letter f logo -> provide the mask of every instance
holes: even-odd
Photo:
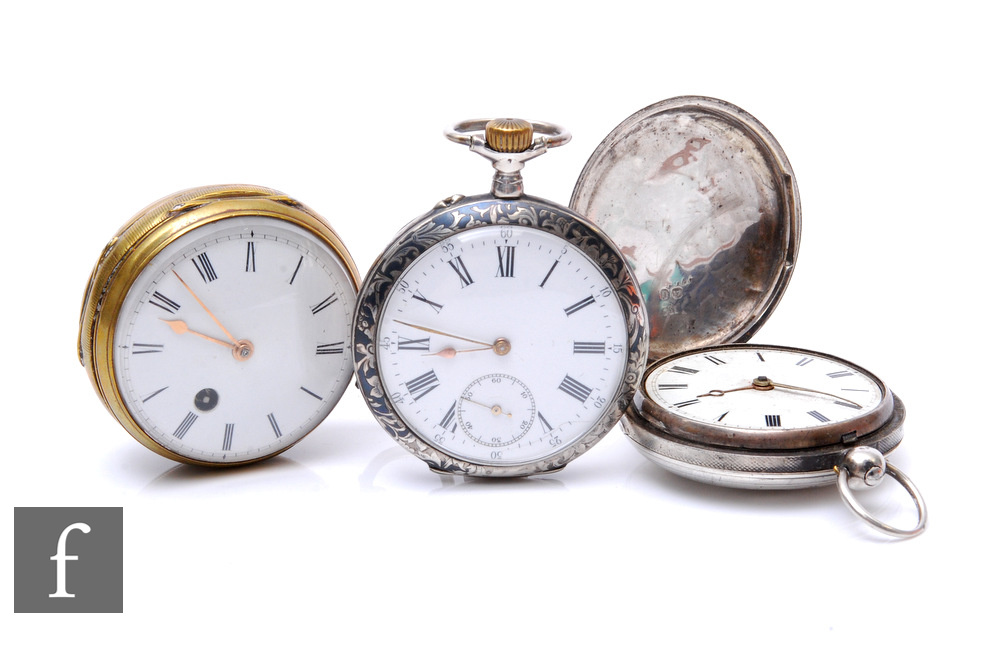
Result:
[[[56,592],[48,595],[51,598],[74,598],[75,595],[66,592],[66,561],[74,561],[78,560],[78,555],[66,555],[66,544],[67,536],[74,530],[79,530],[85,534],[91,531],[90,526],[85,523],[73,523],[64,529],[61,534],[58,541],[56,554],[49,559],[57,562]]]

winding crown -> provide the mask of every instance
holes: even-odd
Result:
[[[503,119],[495,119],[488,122],[485,128],[486,139],[488,147],[496,151],[506,153],[519,153],[531,148],[533,136],[533,128],[529,121],[519,119],[505,118]]]

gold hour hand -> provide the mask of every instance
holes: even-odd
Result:
[[[238,361],[246,361],[253,355],[254,347],[252,343],[247,340],[243,340],[232,343],[215,338],[190,329],[186,322],[181,320],[171,320],[159,319],[168,324],[172,331],[180,335],[187,333],[223,346],[231,349],[233,357]]]
[[[435,353],[426,353],[421,356],[437,356],[445,358],[452,358],[460,353],[476,352],[493,350],[492,345],[491,347],[457,350],[451,347],[447,347]]]
[[[176,334],[183,334],[187,333],[224,346],[232,348],[234,344],[229,342],[214,338],[196,331],[190,329],[184,320],[171,320],[159,319],[167,324]]]
[[[749,386],[726,390],[721,390],[715,389],[711,390],[707,393],[696,396],[698,397],[720,397],[728,393],[740,391],[747,390],[755,389],[753,385]]]

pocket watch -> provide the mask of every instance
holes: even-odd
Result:
[[[452,196],[406,226],[376,261],[360,289],[353,344],[357,381],[377,421],[396,441],[439,473],[476,476],[523,476],[556,471],[591,447],[617,423],[632,397],[645,364],[648,340],[643,304],[630,269],[615,245],[595,226],[563,206],[523,194],[523,163],[570,140],[566,130],[551,124],[518,120],[471,120],[459,123],[445,135],[490,160],[496,170],[491,193],[472,197]]]
[[[303,204],[271,189],[245,185],[218,185],[177,192],[144,208],[113,236],[95,266],[84,297],[80,321],[79,358],[104,405],[135,439],[158,454],[185,463],[214,466],[246,464],[270,457],[290,448],[323,421],[342,395],[354,374],[348,346],[359,275],[347,248],[327,222]]]
[[[857,513],[876,528],[898,537],[920,534],[926,522],[926,507],[917,489],[903,473],[885,461],[884,455],[897,448],[903,436],[904,404],[873,373],[835,356],[800,349],[768,345],[730,344],[684,351],[650,364],[622,425],[626,434],[644,455],[664,468],[685,477],[712,484],[751,489],[805,488],[836,483],[844,500]],[[877,486],[886,474],[896,479],[915,501],[919,517],[913,529],[900,529],[877,520],[858,503],[851,489]]]
[[[757,119],[737,106],[714,98],[686,96],[666,100],[638,111],[615,128],[594,151],[579,177],[569,205],[605,229],[620,247],[638,277],[650,320],[650,364],[622,424],[627,435],[647,458],[681,475],[714,484],[762,489],[804,487],[836,482],[850,507],[876,528],[899,537],[922,532],[926,516],[924,504],[912,482],[882,458],[902,441],[903,405],[876,376],[849,362],[813,351],[745,344],[770,316],[786,289],[797,259],[801,225],[800,197],[790,163],[776,139]],[[886,472],[901,483],[916,502],[919,517],[915,529],[901,530],[874,519],[851,495],[851,487],[877,484]]]

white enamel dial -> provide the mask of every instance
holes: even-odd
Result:
[[[114,330],[114,374],[127,409],[147,435],[169,451],[196,461],[230,463],[257,459],[280,452],[306,435],[328,415],[349,383],[353,373],[349,345],[352,315],[356,299],[347,271],[329,247],[303,228],[275,217],[240,216],[222,219],[188,231],[156,255],[131,285]]]
[[[426,250],[402,272],[382,307],[375,336],[380,378],[393,408],[412,431],[444,453],[479,465],[523,465],[560,452],[590,431],[607,412],[621,386],[628,358],[628,335],[625,316],[614,289],[600,268],[572,244],[546,231],[524,226],[496,225],[460,231]]]
[[[854,366],[825,355],[800,350],[763,346],[743,347],[737,344],[690,353],[664,361],[648,372],[644,381],[644,391],[649,399],[677,416],[726,428],[777,432],[808,429],[846,421],[872,412],[885,399],[884,389],[872,377]]]

